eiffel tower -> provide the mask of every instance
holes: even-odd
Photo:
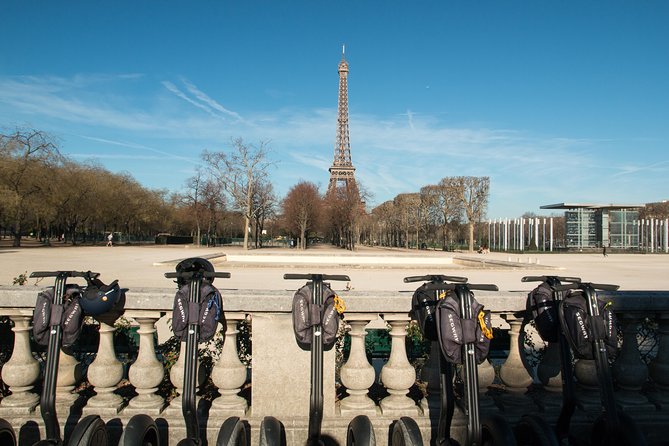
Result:
[[[355,184],[354,169],[351,159],[349,134],[348,99],[348,88],[347,79],[349,68],[344,56],[345,46],[342,49],[342,59],[338,66],[339,78],[338,109],[337,127],[336,140],[334,150],[334,160],[332,165],[329,169],[330,175],[330,179],[328,187],[328,194],[335,190],[340,186],[347,186]]]

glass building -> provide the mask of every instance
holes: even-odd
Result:
[[[574,249],[609,247],[623,249],[639,247],[639,227],[637,223],[639,216],[639,210],[645,205],[617,205],[577,204],[561,203],[550,205],[541,206],[541,209],[565,209],[565,230],[567,247]]]

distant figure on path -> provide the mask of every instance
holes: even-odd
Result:
[[[112,244],[113,238],[113,233],[110,232],[107,238],[108,241],[106,246],[111,247],[113,246],[113,242]]]
[[[603,256],[605,257],[609,256],[607,254],[607,249],[605,245],[603,248]]]

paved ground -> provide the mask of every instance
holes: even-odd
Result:
[[[163,277],[164,272],[173,270],[176,260],[193,256],[209,256],[219,270],[232,272],[232,278],[220,284],[220,288],[261,289],[286,289],[292,287],[282,278],[283,272],[314,272],[348,274],[351,279],[350,286],[358,290],[408,290],[416,287],[402,282],[404,276],[435,273],[465,276],[472,282],[497,284],[502,290],[529,290],[532,285],[519,282],[522,276],[546,274],[575,275],[594,282],[619,284],[625,290],[669,290],[669,254],[612,254],[604,258],[602,254],[507,254],[503,253],[475,254],[361,247],[353,253],[329,247],[319,247],[302,252],[283,248],[270,248],[245,252],[239,247],[200,248],[192,246],[151,246],[82,247],[0,248],[0,285],[11,285],[14,277],[37,270],[91,270],[100,272],[104,281],[118,278],[124,287],[172,287],[171,281]],[[476,260],[496,260],[513,263],[516,267],[506,266],[485,268],[450,264],[452,256],[470,258]],[[36,281],[30,280],[28,285],[34,285]],[[550,270],[548,266],[560,268]]]

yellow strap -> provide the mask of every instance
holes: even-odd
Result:
[[[336,310],[339,314],[343,314],[346,309],[346,306],[342,298],[335,294],[334,297],[334,305]]]
[[[445,298],[447,294],[447,292],[443,290],[441,291],[440,292],[438,296],[438,300],[439,298],[440,300]]]
[[[493,338],[493,334],[492,330],[488,328],[486,324],[484,319],[485,315],[483,311],[481,310],[478,315],[478,319],[482,332],[487,339],[491,339]]]

